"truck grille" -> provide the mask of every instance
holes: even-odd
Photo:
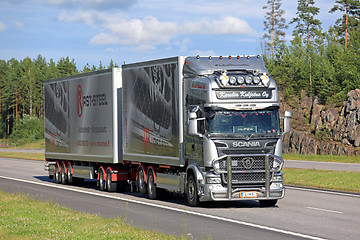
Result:
[[[228,179],[227,168],[228,161],[232,162],[231,163],[231,185],[264,185],[266,181],[266,166],[265,162],[268,158],[268,166],[270,174],[273,167],[274,160],[275,156],[271,154],[250,154],[244,155],[240,154],[238,155],[228,155],[218,159],[214,161],[213,166],[216,172],[221,174],[223,183],[227,184]]]
[[[233,173],[232,176],[232,184],[238,185],[239,184],[261,184],[265,183],[265,172],[261,172],[259,173]],[[222,178],[224,183],[227,184],[227,174],[222,174]]]
[[[262,155],[258,156],[254,155],[256,156],[235,156],[231,157],[232,164],[232,171],[240,171],[257,170],[261,170],[265,171],[265,156]],[[219,170],[222,171],[227,171],[227,158],[222,158],[224,159],[219,160]],[[269,159],[269,168],[272,168],[274,159],[274,157],[270,156]]]

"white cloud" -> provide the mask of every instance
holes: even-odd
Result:
[[[100,29],[100,33],[93,37],[90,43],[99,45],[120,44],[131,46],[135,46],[141,49],[148,50],[155,49],[157,45],[166,45],[176,38],[181,35],[214,35],[237,34],[242,35],[255,36],[256,32],[251,28],[247,22],[239,18],[228,16],[210,20],[205,18],[193,21],[185,21],[181,22],[169,21],[162,21],[152,16],[147,16],[142,19],[136,18],[130,18],[123,14],[107,14],[103,12],[93,11],[80,11],[72,15],[64,13],[59,17],[59,21],[85,23]]]
[[[4,31],[6,29],[6,25],[2,22],[0,22],[0,31]]]
[[[136,4],[137,0],[44,0],[44,2],[50,5],[58,6],[71,9],[77,8],[78,9],[90,9],[103,10],[122,9],[126,9]]]

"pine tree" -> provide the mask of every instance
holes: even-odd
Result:
[[[335,5],[333,7],[329,12],[329,13],[333,13],[337,11],[340,11],[344,13],[342,17],[336,21],[336,28],[338,32],[339,35],[344,37],[344,43],[345,51],[347,50],[348,42],[348,35],[349,35],[351,31],[356,30],[359,24],[360,18],[360,1],[358,0],[337,0]]]
[[[313,40],[321,38],[321,22],[314,17],[319,13],[320,9],[314,6],[315,2],[314,0],[298,0],[297,17],[293,18],[290,24],[296,23],[296,25],[294,29],[293,34],[304,38],[306,42],[306,53],[308,61],[308,65],[303,66],[308,66],[308,70],[307,70],[309,78],[309,90],[310,94],[313,91],[312,86],[312,65],[313,57],[316,57],[315,50],[313,46]]]
[[[270,41],[266,43],[267,45],[271,50],[272,61],[274,61],[275,55],[275,45],[283,40],[281,39],[285,37],[285,32],[281,30],[289,28],[287,27],[289,26],[285,24],[285,18],[281,17],[284,15],[285,11],[281,9],[281,0],[268,0],[267,3],[263,8],[268,10],[265,15],[264,27],[265,33],[263,37],[265,40]]]

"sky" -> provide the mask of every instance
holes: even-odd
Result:
[[[266,0],[125,0],[0,0],[0,59],[7,60],[14,58],[20,60],[27,57],[36,58],[40,53],[48,61],[52,59],[57,62],[61,57],[68,57],[75,60],[78,69],[82,70],[86,63],[97,66],[101,63],[107,67],[111,59],[119,65],[123,64],[176,56],[216,56],[256,55],[262,53],[261,40],[264,33],[264,20]],[[322,23],[323,30],[327,30],[340,17],[340,13],[331,14],[327,12],[335,5],[335,0],[315,0],[315,6],[320,8],[320,12],[317,17]],[[283,0],[282,5],[287,23],[296,16],[297,8],[297,0]],[[286,32],[289,41],[294,25],[292,24]]]

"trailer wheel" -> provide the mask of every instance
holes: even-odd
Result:
[[[262,208],[263,207],[272,207],[276,205],[278,200],[259,200],[259,202]]]
[[[55,179],[56,183],[60,183],[62,182],[61,175],[59,171],[59,166],[57,162],[55,165],[54,171]]]
[[[197,192],[197,186],[195,178],[193,174],[191,174],[190,176],[189,174],[188,180],[186,185],[186,189],[187,201],[190,206],[195,207],[199,205],[199,198]]]
[[[63,184],[67,184],[67,174],[65,168],[66,170],[65,166],[65,162],[62,162],[61,167],[61,183]]]
[[[139,191],[140,192],[144,194],[146,194],[147,190],[147,186],[145,181],[145,177],[144,170],[141,166],[140,168],[139,166],[137,174],[137,179],[139,180],[137,180]]]
[[[101,167],[101,169],[99,169],[99,187],[101,191],[107,190],[106,189],[106,182],[104,176],[104,171]]]
[[[73,178],[73,174],[71,172],[71,165],[69,162],[67,165],[67,180],[69,184],[73,184],[74,183]]]
[[[109,193],[110,192],[115,192],[117,188],[117,182],[113,182],[112,179],[112,174],[110,170],[107,170],[106,183],[106,187]]]
[[[148,175],[147,189],[149,198],[154,200],[157,199],[158,195],[157,197],[157,189],[155,184],[155,180],[153,170],[149,170]]]

